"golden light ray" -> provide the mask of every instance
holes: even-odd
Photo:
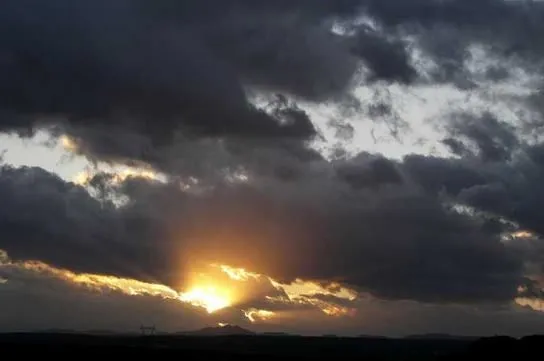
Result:
[[[65,281],[84,286],[90,289],[101,292],[107,290],[111,290],[121,292],[128,295],[146,295],[160,297],[167,299],[178,300],[196,307],[204,308],[209,313],[211,313],[231,305],[230,297],[227,292],[221,290],[213,286],[197,287],[191,289],[187,292],[179,292],[165,285],[142,282],[137,280],[121,278],[113,276],[98,275],[92,274],[77,274],[73,272],[52,267],[44,263],[35,261],[28,261],[23,264],[23,268],[42,274],[48,274]]]
[[[283,296],[267,296],[266,298],[268,302],[272,303],[288,305],[303,305],[315,307],[326,315],[331,317],[354,316],[357,309],[348,307],[342,306],[333,302],[325,301],[316,297],[302,296],[291,297],[291,298]]]
[[[39,261],[27,261],[22,263],[17,263],[16,265],[26,270],[50,276],[75,284],[80,285],[92,290],[101,292],[108,291],[117,291],[129,295],[145,295],[161,297],[165,299],[179,299],[179,292],[167,286],[159,284],[148,283],[132,279],[121,278],[113,276],[100,275],[83,273],[75,273],[71,271],[56,268]]]
[[[68,270],[56,268],[42,262],[36,261],[30,261],[11,263],[6,253],[2,251],[0,254],[0,264],[4,267],[12,267],[34,273],[50,277],[83,287],[95,292],[101,292],[113,291],[132,296],[151,296],[180,301],[193,306],[203,308],[209,313],[213,312],[231,305],[229,293],[210,286],[193,288],[186,292],[179,292],[165,285],[149,283],[136,280],[112,276],[82,273],[76,273]]]
[[[302,296],[317,296],[315,295],[331,296],[342,299],[352,301],[356,299],[358,295],[356,291],[343,287],[336,283],[331,283],[325,286],[321,285],[318,283],[309,281],[305,281],[298,279],[290,284],[282,284],[271,279],[271,283],[276,289],[284,291],[291,300]]]
[[[105,292],[112,291],[134,296],[152,296],[172,300],[176,300],[205,310],[210,313],[249,301],[257,295],[268,302],[289,305],[306,305],[314,307],[322,311],[325,315],[334,316],[352,315],[352,309],[340,305],[334,302],[334,298],[350,301],[357,299],[356,292],[334,283],[328,285],[298,280],[290,284],[282,284],[264,275],[226,265],[208,265],[205,272],[194,272],[189,278],[185,290],[181,292],[165,285],[145,282],[132,279],[106,275],[83,273],[77,273],[69,270],[57,268],[40,261],[11,262],[6,252],[0,250],[0,267],[10,267],[50,277],[83,287],[96,292]],[[260,322],[267,321],[277,316],[277,313],[265,309],[250,308],[241,310],[247,319],[253,322]],[[274,289],[281,290],[285,296],[266,296],[255,292],[254,288],[263,289],[267,292]],[[333,301],[326,300],[319,296],[327,296]],[[6,283],[5,278],[0,278],[0,283]]]
[[[323,300],[318,296],[325,296],[347,301],[355,301],[358,296],[357,292],[341,285],[337,283],[322,284],[315,282],[298,279],[289,284],[283,284],[276,281],[272,278],[240,268],[234,268],[227,265],[213,265],[217,267],[231,279],[237,281],[246,282],[252,280],[267,280],[273,288],[284,293],[288,297],[280,296],[267,296],[266,298],[269,302],[279,304],[306,305],[315,307],[320,310],[326,315],[335,317],[346,316],[351,316],[355,313],[355,309],[339,305],[333,302]],[[274,315],[270,311],[258,312],[262,310],[252,308],[244,311],[245,316],[252,322],[263,321],[270,319]]]
[[[237,268],[231,267],[227,265],[213,265],[218,268],[227,275],[231,279],[236,281],[240,281],[259,280],[261,277],[261,275],[256,273],[250,272],[242,268]]]
[[[254,323],[258,321],[267,321],[275,317],[275,313],[271,311],[266,310],[262,310],[254,308],[251,308],[247,310],[243,310],[243,312],[245,316],[250,322]]]

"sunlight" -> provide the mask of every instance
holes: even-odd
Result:
[[[303,305],[315,307],[328,316],[336,317],[353,315],[355,310],[334,301],[335,298],[349,303],[357,298],[357,293],[336,283],[324,284],[309,281],[297,280],[289,284],[281,284],[264,275],[222,264],[210,264],[204,269],[195,270],[189,274],[190,280],[181,292],[164,284],[143,282],[138,280],[108,275],[81,273],[55,267],[39,261],[12,262],[6,252],[0,250],[0,267],[6,269],[12,268],[22,271],[43,275],[77,285],[98,293],[118,292],[131,296],[146,296],[159,297],[166,300],[176,300],[188,305],[206,310],[210,314],[220,310],[242,304],[249,306],[247,302],[260,298],[270,304],[278,304],[299,306]],[[251,307],[239,310],[252,323],[265,322],[279,316],[275,313],[269,310]],[[0,276],[0,285],[8,282],[7,278]],[[272,294],[281,290],[282,295]],[[528,303],[520,299],[519,304]],[[323,295],[329,299],[322,299]]]
[[[183,302],[189,303],[195,306],[204,308],[208,313],[212,313],[216,311],[230,306],[232,302],[229,295],[225,291],[213,286],[197,286],[186,292],[180,293],[179,299]]]
[[[70,152],[75,153],[77,152],[79,148],[76,141],[71,137],[67,135],[62,135],[59,139],[59,141],[63,149]]]
[[[111,179],[109,181],[114,185],[118,185],[124,182],[129,178],[137,178],[156,181],[159,180],[163,180],[160,175],[150,170],[145,169],[133,168],[126,168],[122,169],[112,169]],[[74,176],[72,181],[76,184],[83,186],[87,186],[96,174],[96,173],[88,170],[84,170]]]
[[[83,273],[76,273],[68,270],[56,268],[45,263],[37,261],[26,261],[17,263],[10,264],[10,266],[17,267],[21,269],[39,274],[48,275],[64,281],[82,286],[97,292],[117,291],[132,296],[142,296],[146,295],[151,296],[160,297],[164,299],[176,299],[178,296],[178,292],[171,288],[165,285],[144,282],[132,279],[122,278],[114,276],[103,275]]]

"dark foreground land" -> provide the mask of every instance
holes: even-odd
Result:
[[[462,360],[523,359],[527,357],[541,356],[544,349],[544,336],[532,336],[519,339],[504,337],[495,337],[476,340],[458,339],[400,339],[269,336],[231,336],[209,337],[187,336],[148,336],[144,337],[128,336],[99,336],[68,334],[0,334],[0,350],[4,356],[18,357],[26,355],[38,355],[42,357],[52,354],[59,359],[73,359],[77,357],[137,356],[148,357],[159,360],[164,357],[174,357],[179,360],[282,360],[287,359],[312,360]]]

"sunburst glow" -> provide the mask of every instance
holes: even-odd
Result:
[[[186,292],[180,294],[179,298],[181,301],[189,303],[195,306],[204,308],[209,314],[219,310],[230,306],[233,303],[227,293],[213,286],[202,286],[193,288]]]
[[[357,299],[357,293],[338,284],[333,283],[327,284],[297,280],[289,284],[278,283],[270,277],[243,269],[224,265],[211,264],[190,274],[189,279],[182,292],[163,284],[145,282],[133,279],[98,274],[78,273],[68,270],[54,267],[42,262],[34,261],[12,262],[7,253],[0,250],[0,266],[6,269],[12,269],[45,276],[83,287],[94,292],[117,292],[132,296],[151,296],[169,300],[174,300],[205,310],[210,314],[220,310],[242,304],[250,305],[251,300],[260,299],[270,304],[293,305],[305,305],[318,309],[328,316],[343,316],[352,314],[352,309],[334,301],[335,298],[344,302],[349,302]],[[250,307],[239,310],[251,323],[265,322],[279,316],[275,312],[264,309]],[[0,276],[0,284],[8,282],[6,278]],[[273,295],[278,291],[282,291],[283,295]]]

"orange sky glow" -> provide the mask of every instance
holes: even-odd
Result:
[[[358,297],[356,292],[337,284],[321,285],[315,282],[297,280],[289,284],[282,284],[267,276],[243,269],[221,264],[211,264],[190,274],[186,286],[180,291],[165,285],[112,276],[73,272],[65,269],[60,269],[39,261],[11,262],[6,254],[1,263],[0,267],[7,267],[16,268],[27,272],[57,279],[82,287],[94,292],[118,292],[133,296],[151,296],[180,301],[191,306],[202,309],[211,314],[220,310],[239,306],[241,314],[253,323],[260,323],[272,320],[280,314],[276,311],[249,306],[253,300],[260,298],[272,306],[283,305],[296,305],[312,307],[317,309],[329,316],[350,316],[354,310],[319,298],[319,296],[331,296],[341,300],[354,301]]]

